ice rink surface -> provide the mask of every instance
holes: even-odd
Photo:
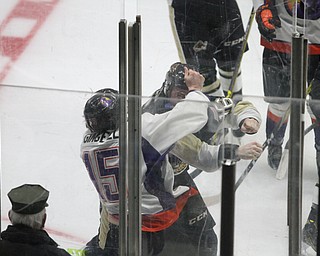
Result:
[[[0,75],[0,126],[1,138],[0,142],[1,192],[1,230],[5,229],[9,222],[7,216],[10,205],[7,194],[11,188],[26,183],[40,183],[50,191],[48,214],[46,229],[63,248],[81,248],[96,234],[99,222],[98,197],[90,181],[80,157],[80,144],[85,127],[82,114],[84,104],[94,91],[105,87],[118,88],[118,24],[121,19],[125,18],[129,24],[135,21],[136,14],[141,15],[142,25],[142,46],[143,96],[150,96],[154,90],[161,86],[166,72],[170,65],[179,60],[171,29],[167,0],[118,1],[114,0],[44,0],[40,1],[0,0],[1,7],[0,12]],[[236,192],[235,233],[235,256],[284,256],[288,254],[287,197],[287,178],[280,180],[275,179],[275,172],[267,164],[265,151],[257,162],[248,176]],[[263,93],[261,73],[262,48],[259,44],[259,34],[254,21],[249,38],[249,50],[242,58],[243,94],[258,107],[265,121],[267,105],[263,100]],[[195,179],[217,223],[215,231],[220,234],[220,205],[221,171],[213,173],[202,173]],[[307,217],[311,203],[314,184],[316,180],[315,152],[313,146],[313,131],[305,137],[305,151],[303,185],[303,225]],[[34,2],[42,12],[44,7],[37,4],[44,3],[52,7],[41,19],[34,30],[37,11],[33,10],[33,18],[27,15],[14,18],[13,12],[21,2]],[[250,15],[251,1],[238,0],[245,26]],[[243,142],[258,140],[261,144],[265,141],[264,122],[258,134],[244,137]],[[241,174],[249,162],[243,160],[237,164],[237,176]],[[15,47],[10,48],[4,38],[14,38]],[[306,115],[306,127],[311,123]]]

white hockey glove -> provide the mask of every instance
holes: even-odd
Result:
[[[238,150],[237,154],[240,159],[249,160],[256,160],[261,154],[263,152],[262,145],[256,142],[253,142],[246,144],[239,147]]]

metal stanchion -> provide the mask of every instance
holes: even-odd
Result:
[[[135,24],[129,24],[128,37],[128,62],[129,66],[128,73],[128,92],[130,96],[128,100],[128,166],[130,166],[130,170],[128,173],[128,255],[141,255],[141,202],[140,204],[141,196],[141,162],[140,158],[141,146],[141,25],[140,16],[137,16]]]
[[[236,165],[235,161],[225,160],[222,165],[222,180],[221,203],[221,222],[220,245],[220,255],[229,256],[233,256],[234,252],[234,224],[235,202],[235,193],[234,189]]]
[[[237,156],[235,155],[235,151],[238,146],[232,142],[226,142],[234,139],[225,137],[225,144],[221,145],[221,149],[223,153],[222,170],[222,177],[221,200],[221,221],[220,244],[220,255],[227,256],[233,256],[234,252],[234,230],[235,208],[235,186],[236,164]]]
[[[305,89],[304,74],[305,70],[304,63],[307,63],[304,60],[304,46],[305,42],[302,36],[294,34],[292,37],[292,53],[291,76],[291,108],[290,129],[288,175],[288,211],[289,233],[289,255],[292,256],[301,255],[301,231],[302,227],[301,223],[302,195],[302,177],[303,155],[303,142],[304,138],[303,134],[304,130],[304,107]]]
[[[127,256],[127,197],[126,193],[127,191],[128,169],[127,158],[128,153],[127,120],[127,55],[127,24],[126,20],[121,20],[119,23],[119,82],[120,104],[120,116],[119,139],[119,168],[120,166],[119,180],[120,184],[119,185],[119,256]]]

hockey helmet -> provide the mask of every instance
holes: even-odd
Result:
[[[170,94],[173,88],[176,87],[183,89],[188,90],[188,88],[185,82],[184,77],[184,73],[185,73],[184,69],[186,66],[189,70],[190,69],[196,70],[193,66],[179,62],[175,62],[177,63],[172,64],[169,70],[166,74],[166,77],[163,85],[164,87],[164,93],[166,97],[170,97]]]
[[[84,115],[87,127],[93,132],[102,133],[102,132],[113,131],[119,128],[119,95],[117,90],[109,88],[99,90],[86,102],[84,110]]]

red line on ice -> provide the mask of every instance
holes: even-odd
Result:
[[[51,235],[57,236],[63,238],[76,242],[76,243],[85,244],[88,242],[81,238],[67,233],[65,232],[59,231],[51,228],[45,227],[45,230]],[[5,217],[1,216],[1,222],[5,222],[9,224],[10,222],[8,217]],[[6,227],[1,227],[3,231]]]
[[[36,34],[58,2],[59,0],[44,1],[20,0],[11,11],[8,15],[2,22],[0,25],[0,58],[7,58],[6,62],[0,70],[0,82],[2,82],[9,72],[13,64],[21,55],[32,39]],[[25,19],[34,20],[35,24],[29,32],[25,37],[21,37],[6,35],[3,34],[8,25],[16,18],[21,18]]]

